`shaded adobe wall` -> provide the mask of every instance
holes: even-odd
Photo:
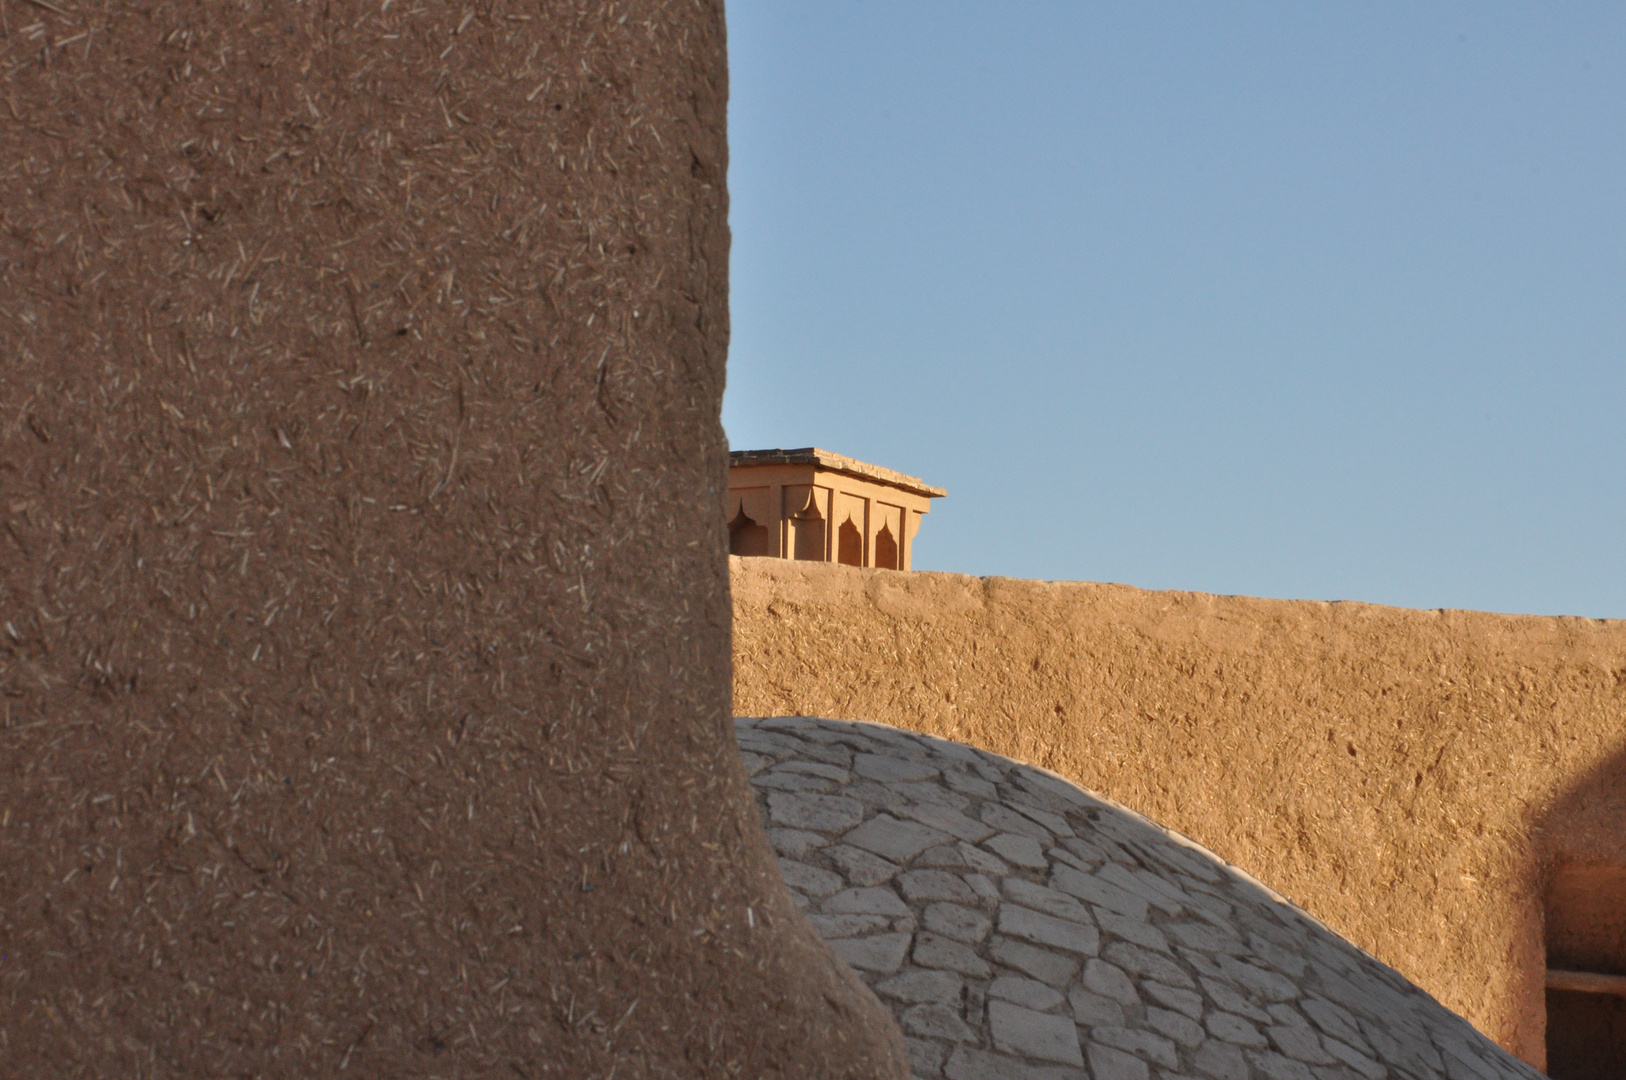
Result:
[[[755,817],[729,728],[725,541],[716,510],[726,466],[718,415],[727,337],[723,22],[720,4],[0,4],[0,512],[0,1056],[15,1076],[584,1076],[903,1075],[891,1023],[792,910]]]
[[[883,722],[936,734],[1044,765],[1189,835],[1271,885],[1422,986],[1516,1054],[1539,1064],[1543,1040],[1541,899],[1545,876],[1554,859],[1626,859],[1626,814],[1619,796],[1617,756],[1626,745],[1626,623],[1406,610],[1354,603],[1293,602],[929,573],[907,575],[765,559],[735,560],[735,711],[743,715],[806,714]]]

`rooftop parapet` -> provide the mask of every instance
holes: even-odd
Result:
[[[910,570],[913,540],[933,498],[945,497],[946,492],[915,477],[814,447],[731,452],[727,514],[731,555],[776,557],[899,570]]]

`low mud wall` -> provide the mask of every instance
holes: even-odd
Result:
[[[742,715],[804,714],[881,722],[922,730],[1046,766],[1192,837],[1269,884],[1425,988],[1514,1053],[1540,1066],[1544,1057],[1544,891],[1556,867],[1626,865],[1626,622],[1397,609],[1358,603],[1295,602],[931,573],[908,574],[764,559],[733,559],[735,711]]]

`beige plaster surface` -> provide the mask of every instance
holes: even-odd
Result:
[[[932,573],[907,574],[769,559],[732,559],[735,713],[751,715],[818,715],[907,726],[1047,767],[1188,835],[1254,875],[1429,991],[1510,1051],[1538,1066],[1544,1065],[1544,898],[1552,881],[1561,900],[1578,880],[1609,880],[1626,861],[1626,622],[1399,609],[1352,602],[1281,601]],[[1583,903],[1555,921],[1587,920]]]

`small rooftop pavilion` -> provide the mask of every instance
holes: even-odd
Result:
[[[731,452],[727,510],[731,554],[841,563],[861,567],[910,570],[913,540],[932,500],[947,493],[914,477],[814,447]]]

